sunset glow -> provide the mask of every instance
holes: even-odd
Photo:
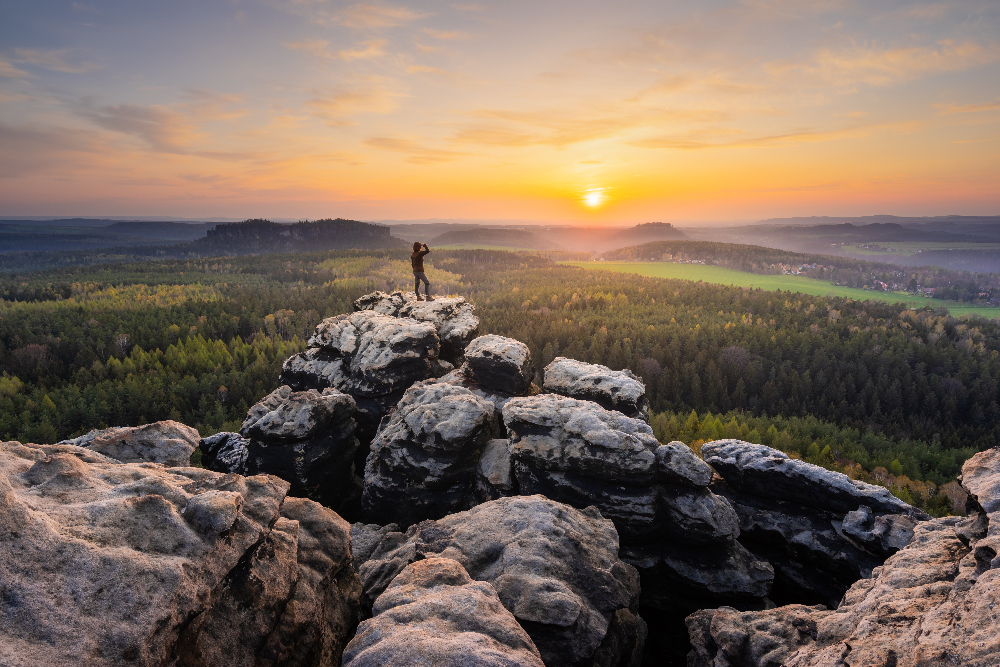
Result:
[[[390,219],[457,218],[607,222],[748,220],[781,215],[934,214],[996,214],[1000,202],[1000,7],[993,1],[805,3],[791,0],[692,3],[640,1],[625,4],[586,2],[454,4],[264,0],[151,3],[97,1],[6,3],[0,14],[0,215],[127,215]]]

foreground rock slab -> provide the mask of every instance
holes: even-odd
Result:
[[[471,667],[542,667],[542,660],[532,640],[503,605],[491,583],[473,580],[459,562],[450,559],[433,557],[407,565],[375,601],[372,618],[363,622],[344,652],[343,667],[363,667],[447,665],[461,665]]]
[[[1000,524],[1000,449],[979,453],[964,464],[961,483],[970,492],[970,518],[949,517],[917,523],[911,542],[874,571],[872,578],[859,580],[849,589],[837,610],[792,605],[762,612],[741,613],[729,608],[698,611],[687,619],[693,650],[687,662],[692,667],[747,666],[829,667],[961,665],[965,667],[985,667],[1000,664],[1000,632],[996,631],[1000,613],[1000,565],[997,529]]]
[[[543,389],[548,392],[584,400],[594,401],[606,409],[619,411],[629,417],[649,421],[649,407],[645,392],[645,384],[629,370],[613,371],[608,367],[557,356],[544,370]]]
[[[634,664],[622,656],[640,656],[645,637],[645,625],[636,614],[640,583],[635,569],[618,559],[618,536],[613,524],[593,508],[580,511],[540,496],[502,498],[435,521],[427,521],[414,525],[405,533],[387,532],[368,560],[359,566],[367,604],[373,604],[409,564],[427,558],[450,558],[460,563],[474,580],[490,582],[504,605],[527,631],[548,667],[590,665],[600,652],[609,665]]]
[[[83,436],[60,443],[81,446],[103,454],[124,463],[145,462],[155,462],[170,466],[185,467],[189,465],[191,456],[199,444],[200,436],[196,429],[172,420],[167,420],[136,427],[116,427],[92,431]]]
[[[286,497],[289,484],[276,477],[227,475],[198,468],[166,467],[155,463],[123,464],[88,449],[70,445],[28,445],[0,442],[0,557],[0,664],[13,666],[110,665],[328,665],[337,660],[358,618],[361,589],[351,562],[350,526],[333,512],[309,500]]]

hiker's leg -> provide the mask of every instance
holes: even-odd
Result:
[[[430,295],[430,284],[427,278],[425,273],[421,273],[421,279],[424,283],[425,295],[429,297]]]
[[[414,273],[414,290],[417,296],[419,296],[420,276],[420,274]]]

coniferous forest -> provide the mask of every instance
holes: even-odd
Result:
[[[977,451],[1000,444],[1000,328],[995,321],[955,319],[928,309],[908,310],[905,306],[616,274],[559,265],[539,255],[470,250],[433,252],[426,263],[435,293],[463,294],[476,305],[482,331],[510,336],[528,343],[539,371],[557,355],[633,370],[646,382],[654,430],[661,440],[681,439],[696,448],[703,441],[731,436],[775,446],[795,456],[888,486],[903,498],[942,514],[949,507],[937,489],[956,477],[963,461]],[[351,300],[373,290],[411,289],[406,251],[350,251],[109,264],[12,275],[0,279],[0,439],[49,443],[102,427],[174,419],[196,426],[204,434],[237,429],[249,407],[276,386],[282,360],[305,347],[305,341],[321,319],[351,310]]]

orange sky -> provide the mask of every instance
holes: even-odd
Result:
[[[600,222],[749,220],[786,215],[1000,214],[1000,5],[993,0],[924,3],[785,0],[689,3],[675,2],[340,3],[329,0],[210,0],[145,3],[96,1],[8,3],[0,10],[0,215],[100,215],[390,219],[457,218]]]

